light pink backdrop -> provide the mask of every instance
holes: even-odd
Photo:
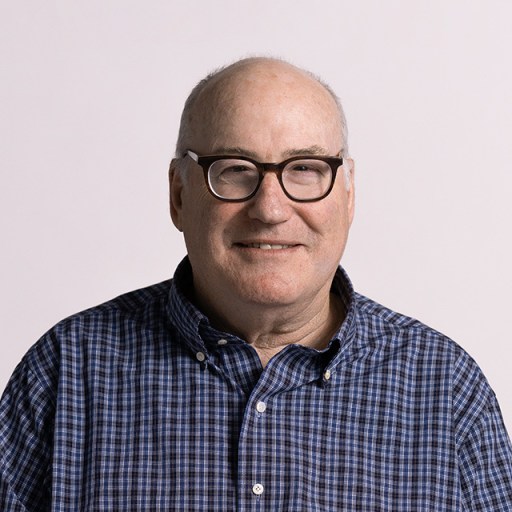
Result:
[[[0,316],[1,327],[0,390],[4,387],[17,362],[42,333],[61,318],[129,290],[168,278],[185,251],[180,235],[172,228],[167,212],[167,166],[176,136],[179,116],[187,92],[209,69],[250,53],[283,56],[318,73],[338,91],[346,108],[351,136],[351,151],[357,166],[357,214],[344,262],[358,290],[393,308],[420,319],[454,338],[480,363],[499,398],[508,428],[512,432],[511,337],[512,233],[512,68],[510,64],[512,3],[505,1],[436,0],[427,2],[386,1],[220,0],[215,2],[106,0],[71,1],[4,0],[0,7],[0,197]]]

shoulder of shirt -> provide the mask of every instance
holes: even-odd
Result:
[[[420,321],[416,319],[395,311],[373,300],[358,293],[354,293],[354,299],[357,312],[357,317],[356,321],[372,327],[371,331],[376,338],[390,338],[386,334],[393,334],[398,343],[402,342],[413,343],[417,351],[443,353],[452,360],[454,365],[462,365],[480,373],[482,373],[478,365],[469,353],[456,342],[449,337]]]
[[[167,299],[172,280],[168,279],[159,283],[131,291],[118,296],[105,302],[72,315],[64,320],[73,320],[77,318],[85,318],[89,316],[93,316],[112,313],[127,314],[139,312],[154,304],[159,302],[163,299]]]
[[[39,380],[48,380],[40,383],[45,387],[55,379],[62,350],[62,344],[74,343],[78,340],[93,339],[101,334],[115,332],[115,328],[124,325],[137,325],[140,329],[149,330],[160,327],[165,314],[165,309],[172,280],[169,279],[159,283],[125,293],[103,303],[74,314],[61,320],[46,332],[28,351],[18,366],[20,370],[25,367],[34,374],[39,376]]]
[[[423,333],[434,338],[438,338],[442,342],[446,342],[451,345],[453,344],[460,348],[455,342],[440,332],[432,328],[416,319],[395,311],[367,297],[355,292],[354,297],[355,304],[359,315],[370,321],[376,322],[383,328],[389,328],[404,331],[409,331]]]
[[[126,318],[131,318],[135,319],[152,313],[156,309],[164,307],[170,288],[172,280],[168,279],[159,283],[131,291],[120,295],[105,302],[71,315],[57,323],[51,330],[64,328],[76,323],[99,320],[103,319],[107,320],[113,317]]]
[[[454,419],[461,437],[465,436],[478,417],[486,411],[490,404],[496,403],[496,397],[487,379],[478,364],[468,352],[452,339],[418,320],[394,311],[358,293],[353,293],[357,313],[356,318],[356,328],[365,333],[366,341],[372,351],[380,352],[380,357],[384,359],[406,353],[405,360],[423,365],[433,374],[444,375],[449,379],[453,397]]]
[[[377,363],[395,358],[412,367],[423,367],[422,375],[428,374],[430,379],[448,383],[451,398],[453,421],[458,443],[462,444],[479,420],[483,421],[491,415],[500,414],[496,395],[478,364],[468,352],[452,339],[418,320],[394,311],[358,293],[354,293],[353,297],[356,313],[356,329],[365,340],[363,344],[370,353],[376,354],[375,359]]]

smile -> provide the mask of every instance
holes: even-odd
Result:
[[[266,250],[278,250],[287,249],[295,246],[293,245],[278,244],[260,243],[251,243],[247,244],[236,244],[242,247],[243,247]]]

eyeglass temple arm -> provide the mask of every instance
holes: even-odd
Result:
[[[187,155],[197,163],[199,158],[198,155],[190,150],[188,150],[187,149],[185,157]]]

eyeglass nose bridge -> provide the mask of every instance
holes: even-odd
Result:
[[[273,163],[261,163],[260,162],[259,167],[261,170],[261,172],[271,172],[278,173],[282,172],[283,168],[283,164]]]
[[[256,167],[258,171],[259,175],[258,182],[255,189],[249,197],[253,197],[256,196],[267,173],[271,173],[275,174],[277,178],[282,191],[287,198],[293,199],[288,192],[285,187],[282,179],[282,175],[284,168],[283,164],[273,163],[259,163]]]

